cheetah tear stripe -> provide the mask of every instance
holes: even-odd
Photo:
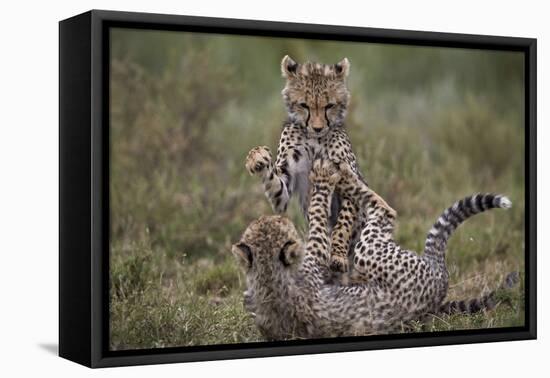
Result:
[[[276,159],[273,163],[271,155],[267,147],[256,147],[249,152],[245,164],[249,172],[260,177],[267,198],[276,214],[284,214],[292,197],[297,197],[304,216],[307,222],[311,187],[308,178],[314,160],[319,159],[329,160],[336,164],[345,163],[351,167],[355,175],[367,186],[366,181],[359,170],[345,126],[345,118],[351,95],[345,81],[350,69],[349,59],[344,59],[335,64],[324,64],[312,62],[298,63],[286,55],[281,62],[281,73],[286,80],[282,94],[287,113],[287,119],[284,124],[277,149]],[[334,271],[347,272],[349,268],[349,257],[361,231],[367,223],[366,214],[344,200],[339,193],[334,193],[330,211],[329,226],[332,231],[331,238],[331,266]],[[389,212],[396,212],[386,203]],[[353,223],[347,219],[358,219]]]
[[[312,183],[314,188],[309,209],[309,232],[307,244],[303,248],[299,235],[291,221],[281,216],[262,217],[249,226],[235,247],[246,244],[252,253],[252,264],[246,265],[247,289],[244,300],[245,308],[251,313],[260,332],[267,340],[382,334],[401,332],[412,321],[423,321],[433,314],[471,313],[492,308],[498,304],[497,290],[477,299],[444,302],[448,289],[448,274],[444,261],[436,265],[433,254],[419,255],[413,251],[402,249],[391,237],[391,230],[386,230],[386,222],[392,222],[381,202],[371,200],[375,197],[353,172],[349,173],[340,167],[336,173],[328,163],[322,166],[314,163]],[[337,185],[344,198],[353,203],[364,203],[369,198],[368,218],[373,220],[363,229],[351,273],[347,276],[334,277],[331,273],[329,261],[331,247],[327,227],[331,198]],[[511,203],[507,198],[498,195],[487,194],[471,196],[459,201],[445,211],[435,224],[429,238],[434,245],[444,245],[451,232],[466,218],[491,208],[508,208]],[[519,279],[516,273],[509,274],[500,289],[510,289]],[[287,247],[294,246],[294,259]]]

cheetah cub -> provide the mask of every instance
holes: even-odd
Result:
[[[374,194],[352,171],[344,166],[337,169],[327,161],[320,163],[316,161],[312,169],[312,194],[308,209],[309,233],[304,246],[291,220],[278,215],[262,217],[250,224],[232,251],[246,271],[247,287],[244,304],[254,315],[255,323],[266,339],[313,338],[377,334],[397,331],[403,324],[412,320],[422,320],[428,314],[443,311],[452,312],[452,307],[466,306],[457,302],[443,303],[448,287],[448,275],[445,264],[445,251],[447,240],[458,225],[472,215],[494,208],[508,208],[512,203],[504,196],[488,194],[471,196],[455,203],[440,216],[428,234],[424,254],[420,255],[400,248],[386,231],[386,209],[373,200]],[[363,274],[372,275],[370,280],[345,285],[331,282],[330,255],[329,215],[335,187],[342,197],[366,209],[367,221],[355,250],[354,268],[368,267]]]
[[[291,197],[297,195],[304,215],[307,219],[310,194],[308,177],[314,158],[329,160],[337,164],[344,163],[350,166],[352,171],[362,182],[366,183],[358,169],[357,162],[344,126],[344,120],[351,95],[345,82],[351,68],[347,57],[337,64],[329,65],[309,62],[300,65],[286,55],[281,62],[282,75],[287,81],[282,93],[289,118],[284,124],[277,150],[277,156],[274,164],[269,149],[265,146],[252,149],[246,159],[246,168],[252,174],[260,177],[267,197],[276,213],[280,214],[285,212]],[[331,202],[329,225],[332,231],[331,240],[331,265],[333,270],[343,272],[348,271],[348,254],[359,231],[365,226],[366,214],[364,210],[359,211],[353,203],[336,194]],[[388,210],[389,215],[395,218],[395,212],[378,196],[373,193],[373,199]]]

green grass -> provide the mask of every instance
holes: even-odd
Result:
[[[149,259],[136,263],[136,255],[125,261],[116,261],[113,274],[114,286],[111,308],[111,348],[116,349],[126,349],[254,342],[262,340],[250,316],[244,309],[242,303],[242,292],[244,288],[244,278],[230,255],[215,263],[205,259],[187,265],[185,261],[174,264],[161,258]],[[490,311],[472,315],[443,315],[430,318],[427,322],[410,324],[403,332],[422,332],[520,326],[524,324],[524,298],[522,285],[511,290],[498,292],[498,306]],[[450,300],[479,296],[496,287],[503,277],[501,272],[511,268],[507,265],[492,259],[477,267],[476,271],[461,275],[453,272],[449,294]],[[143,268],[144,264],[150,267],[163,267],[158,273]],[[123,277],[131,278],[129,282],[123,283],[119,280]],[[142,250],[136,249],[140,255]]]
[[[126,349],[251,342],[262,340],[242,305],[244,279],[230,253],[230,248],[251,221],[271,211],[258,180],[244,172],[244,159],[249,149],[257,145],[268,145],[275,150],[284,114],[280,94],[282,84],[278,64],[286,52],[298,59],[317,58],[330,62],[347,55],[352,64],[350,80],[352,103],[347,123],[354,150],[370,186],[398,211],[397,241],[404,247],[421,252],[427,231],[441,211],[459,198],[477,192],[496,192],[508,195],[514,204],[510,211],[494,210],[467,221],[451,238],[446,259],[451,278],[448,299],[474,298],[497,287],[509,271],[524,272],[524,205],[523,68],[517,54],[475,51],[274,39],[268,48],[262,39],[215,37],[205,40],[200,37],[174,33],[118,32],[113,35],[111,90],[111,298],[110,309],[111,349]],[[502,302],[494,310],[471,316],[445,316],[414,325],[408,332],[518,326],[524,323],[523,285],[502,294]],[[295,202],[287,214],[303,232],[306,226]]]
[[[162,272],[153,272],[141,269],[134,270],[136,257],[132,255],[126,265],[123,261],[117,263],[113,276],[118,277],[128,276],[139,277],[139,284],[117,286],[115,278],[115,288],[111,306],[111,348],[116,349],[162,347],[226,343],[238,343],[261,340],[249,316],[242,308],[242,283],[241,278],[232,261],[227,259],[218,265],[202,259],[191,265],[187,265],[183,262],[165,267]],[[148,260],[150,266],[164,266],[166,262]],[[124,266],[128,266],[128,271],[124,272],[119,269]]]

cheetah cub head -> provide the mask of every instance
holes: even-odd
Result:
[[[281,65],[282,74],[286,81],[286,85],[282,92],[283,97],[290,121],[303,127],[309,137],[314,138],[322,137],[328,133],[330,129],[342,126],[344,121],[350,97],[349,91],[346,85],[346,80],[351,66],[347,58],[336,64],[324,64],[309,62],[301,64],[297,63],[288,56],[284,56]]]
[[[268,271],[291,271],[299,265],[303,257],[303,244],[299,235],[292,222],[287,218],[280,216],[263,216],[252,222],[247,228],[243,234],[239,242],[232,246],[232,252],[247,273],[252,273],[254,272],[264,274]]]

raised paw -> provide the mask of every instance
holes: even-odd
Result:
[[[349,163],[343,162],[338,165],[338,167],[341,177],[337,190],[345,197],[352,199],[357,196],[362,192],[369,192],[371,191],[365,183],[351,167]]]
[[[346,162],[342,162],[338,164],[338,168],[340,172],[341,176],[341,181],[343,184],[350,185],[354,185],[358,182],[358,177],[356,173],[352,169],[350,164]]]
[[[372,195],[371,200],[377,203],[379,207],[383,208],[386,212],[387,216],[394,218],[397,216],[397,212],[390,206],[389,206],[385,200],[376,193],[372,191]]]
[[[336,272],[340,272],[344,273],[348,271],[348,264],[349,264],[347,256],[343,255],[333,254],[331,256],[330,267],[331,271]]]
[[[323,160],[319,159],[314,161],[311,173],[310,174],[310,179],[311,183],[317,187],[321,186],[325,186],[331,190],[333,190],[336,185],[340,180],[341,176],[339,171],[333,163],[328,160]]]
[[[267,170],[270,165],[272,160],[271,153],[269,148],[265,146],[259,146],[250,150],[246,158],[245,165],[246,169],[251,175],[258,174],[264,174]]]

